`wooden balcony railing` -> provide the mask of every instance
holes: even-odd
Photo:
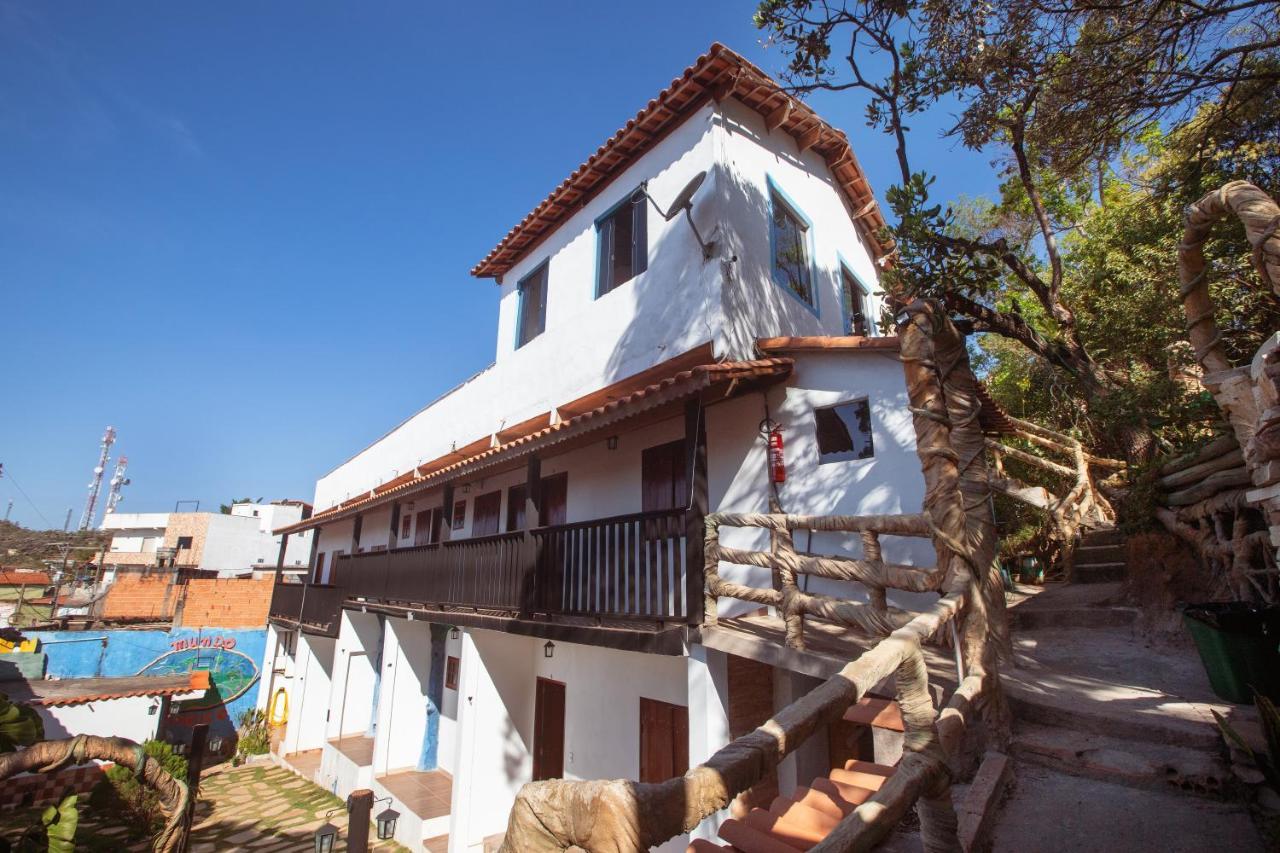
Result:
[[[312,632],[333,636],[337,635],[341,605],[345,597],[345,591],[339,586],[308,583],[277,583],[273,588],[272,599],[269,608],[269,617],[302,627]]]
[[[295,623],[299,621],[302,607],[303,592],[306,585],[302,583],[287,583],[277,582],[273,588],[272,598],[269,607],[269,617]]]
[[[402,549],[344,556],[337,561],[336,582],[349,597],[388,602],[489,610],[512,616],[567,615],[665,622],[697,621],[700,617],[703,576],[700,563],[690,567],[690,554],[698,561],[703,547],[698,534],[690,550],[687,534],[690,518],[684,509],[633,514]],[[700,518],[695,529],[701,533]]]

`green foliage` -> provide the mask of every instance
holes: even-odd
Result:
[[[64,797],[58,804],[47,807],[40,818],[45,831],[48,853],[73,853],[75,846],[75,837],[79,815],[77,808],[77,795],[71,794]]]
[[[249,708],[242,713],[239,720],[239,726],[237,752],[241,755],[258,755],[267,753],[270,748],[270,727],[267,715],[264,710],[256,708]]]
[[[126,815],[137,836],[153,834],[163,826],[164,815],[159,794],[136,778],[133,770],[127,767],[116,765],[106,771],[105,778],[91,793],[90,806],[96,809],[112,809],[120,811]],[[145,755],[158,762],[164,770],[176,779],[185,780],[189,764],[183,756],[173,753],[173,745],[155,740],[148,740],[142,745]]]
[[[10,702],[6,694],[0,692],[0,753],[13,752],[19,747],[28,746],[44,738],[43,723],[35,710],[29,706]]]
[[[1280,789],[1280,711],[1268,697],[1255,692],[1255,702],[1264,734],[1267,752],[1263,755],[1256,754],[1241,735],[1216,711],[1212,712],[1220,730],[1228,741],[1251,757],[1273,787]]]

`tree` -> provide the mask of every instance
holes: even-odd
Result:
[[[1127,370],[1098,358],[1082,325],[1079,296],[1070,286],[1063,239],[1082,231],[1081,218],[1092,206],[1106,206],[1106,185],[1115,167],[1156,123],[1200,118],[1206,132],[1232,121],[1241,126],[1265,106],[1280,78],[1280,3],[1275,0],[1138,0],[1115,2],[1084,0],[860,0],[837,6],[806,0],[762,0],[755,21],[788,56],[788,83],[801,94],[819,89],[858,92],[865,98],[868,124],[893,136],[901,180],[885,194],[897,222],[890,229],[897,250],[884,284],[899,301],[934,295],[971,328],[1007,339],[1069,384],[1074,398],[1087,411],[1113,409],[1130,382]],[[931,200],[929,174],[912,166],[908,148],[911,118],[929,110],[956,110],[956,120],[946,135],[996,156],[1001,198],[976,218]],[[1146,454],[1153,434],[1141,411],[1119,430],[1118,450],[1133,458]]]
[[[261,503],[264,498],[260,497],[256,500],[249,497],[237,499],[232,499],[229,503],[220,505],[220,514],[231,514],[233,506],[237,504],[250,503]]]

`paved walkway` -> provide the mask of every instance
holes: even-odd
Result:
[[[328,792],[282,768],[267,763],[212,772],[203,779],[191,839],[190,853],[212,853],[224,851],[303,851],[313,849],[314,831],[324,823],[327,810],[337,809],[328,821],[340,829],[336,850],[345,850],[347,817],[341,801]],[[87,807],[88,795],[81,797],[81,824],[77,834],[77,849],[149,851],[150,839],[128,839],[128,828],[113,821],[114,816],[96,813]],[[12,838],[38,815],[39,809],[0,813],[0,837]],[[394,842],[376,841],[370,828],[371,850],[386,852],[407,850]]]

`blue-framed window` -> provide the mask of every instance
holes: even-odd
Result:
[[[543,262],[540,266],[520,280],[517,285],[518,295],[518,310],[516,348],[522,347],[542,333],[545,328],[548,286],[548,262]]]
[[[842,260],[839,266],[842,304],[845,327],[844,332],[851,335],[866,336],[873,334],[871,321],[869,314],[868,290],[846,264]]]
[[[769,183],[770,211],[771,274],[775,282],[790,292],[816,312],[818,304],[814,283],[812,245],[812,223],[770,178]]]
[[[636,193],[620,202],[596,220],[598,254],[597,259],[597,298],[624,284],[647,269],[647,205],[645,195]]]
[[[863,397],[831,406],[815,409],[816,430],[820,464],[835,462],[868,459],[874,456],[870,407],[868,398]]]

